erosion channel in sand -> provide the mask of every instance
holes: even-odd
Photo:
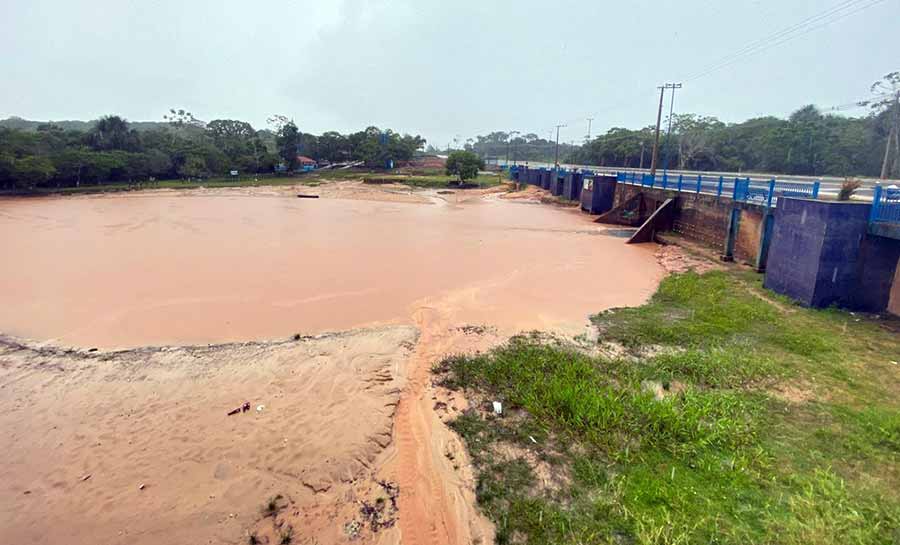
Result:
[[[339,543],[344,542],[465,543],[490,541],[490,525],[476,513],[464,451],[434,413],[428,377],[429,366],[446,354],[490,347],[517,331],[536,328],[579,333],[589,314],[611,307],[640,304],[652,293],[663,274],[650,247],[628,246],[576,211],[485,192],[444,195],[339,183],[316,189],[323,199],[297,199],[293,189],[151,192],[133,195],[0,201],[0,247],[5,288],[0,294],[0,402],[0,430],[8,445],[0,470],[0,541],[40,543],[247,543],[249,532],[274,543],[291,526],[296,542]],[[399,485],[396,507],[389,500],[367,519],[359,508],[390,496],[390,484]],[[249,400],[252,410],[227,417],[227,411]],[[280,495],[275,513],[262,513],[268,499]]]

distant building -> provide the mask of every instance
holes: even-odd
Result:
[[[439,169],[445,168],[446,164],[446,157],[443,157],[435,155],[422,155],[424,156],[415,157],[407,162],[406,166],[416,168]]]
[[[296,158],[296,171],[305,172],[311,171],[316,169],[317,165],[316,161],[306,156],[298,155]]]

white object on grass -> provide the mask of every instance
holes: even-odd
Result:
[[[493,408],[493,410],[496,415],[501,415],[502,413],[502,403],[498,401],[494,401],[492,402]]]

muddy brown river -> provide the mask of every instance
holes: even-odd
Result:
[[[439,304],[456,323],[491,324],[509,331],[550,326],[580,327],[590,313],[614,306],[639,304],[651,294],[663,274],[650,247],[626,246],[623,239],[600,234],[603,229],[577,210],[506,200],[495,194],[456,202],[457,196],[432,195],[427,203],[337,199],[296,199],[293,194],[255,195],[227,191],[211,194],[173,193],[67,198],[0,200],[0,247],[4,288],[0,293],[0,332],[67,346],[129,347],[152,344],[191,344],[273,338],[374,325],[408,324],[415,309]]]

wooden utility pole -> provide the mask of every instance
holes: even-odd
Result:
[[[664,93],[667,86],[660,86],[660,95],[658,111],[655,133],[655,138],[652,150],[650,175],[655,176],[658,161],[659,143],[660,138],[661,118],[663,105]]]

